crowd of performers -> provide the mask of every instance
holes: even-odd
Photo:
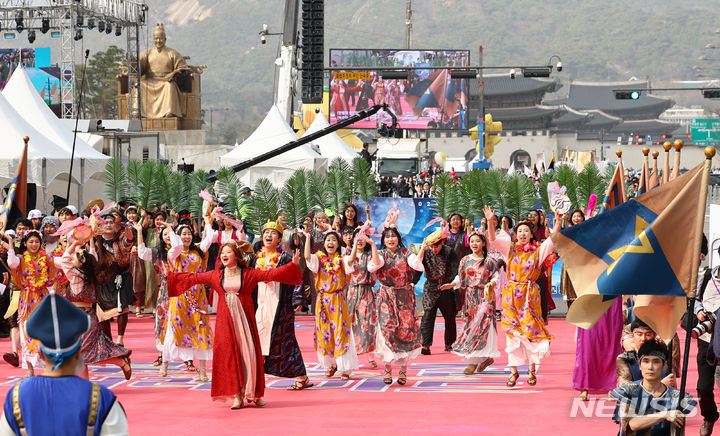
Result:
[[[527,219],[516,223],[486,206],[480,228],[456,213],[439,221],[417,250],[405,245],[396,224],[399,212],[393,208],[384,223],[374,228],[358,220],[360,214],[352,203],[332,221],[323,213],[316,213],[300,228],[288,228],[281,220],[267,222],[251,245],[240,221],[217,210],[204,216],[202,224],[183,214],[143,211],[132,205],[106,207],[96,200],[81,214],[71,206],[51,217],[34,210],[6,234],[0,246],[4,284],[13,292],[4,292],[0,311],[9,315],[13,351],[3,355],[6,361],[27,370],[27,377],[43,365],[38,343],[24,335],[24,322],[48,293],[60,294],[91,316],[93,326],[84,336],[81,355],[85,364],[117,364],[130,379],[130,352],[122,343],[129,316],[154,315],[158,374],[166,377],[170,362],[183,362],[201,383],[211,380],[211,398],[231,401],[234,410],[247,404],[264,405],[265,374],[294,379],[290,391],[312,387],[295,334],[294,318],[297,311],[311,310],[315,318],[314,345],[326,378],[350,379],[363,354],[371,369],[381,367],[384,383],[406,385],[408,363],[422,354],[430,354],[438,309],[445,320],[444,349],[466,362],[465,374],[481,373],[499,356],[498,334],[504,334],[510,375],[505,384],[513,388],[522,375],[530,386],[537,384],[536,367],[551,349],[547,315],[553,309],[550,281],[552,266],[557,259],[550,234],[586,219],[581,209],[550,221],[540,209],[528,212]],[[655,335],[640,321],[623,320],[623,304],[619,299],[592,330],[578,330],[576,363],[572,383],[585,400],[589,390],[609,391],[616,387],[621,374],[625,381],[639,380],[638,351],[647,338]],[[665,383],[674,385],[679,369],[679,344],[675,344]],[[425,274],[421,317],[417,316],[415,286],[421,274]],[[561,289],[571,305],[576,294],[564,270]],[[464,320],[461,331],[455,327],[458,313]],[[117,328],[113,341],[110,320],[114,318]],[[521,375],[517,367],[528,365],[527,373]],[[18,295],[16,312],[10,295]],[[209,315],[217,313],[214,330]],[[210,378],[207,361],[213,360]]]

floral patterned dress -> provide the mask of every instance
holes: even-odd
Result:
[[[349,277],[346,273],[342,258],[340,253],[336,253],[331,257],[322,251],[319,251],[311,257],[307,267],[315,274],[315,286],[317,293],[315,308],[315,324],[314,343],[321,365],[326,369],[336,366],[341,373],[346,373],[353,369],[358,368],[357,354],[351,332],[351,325],[345,293],[349,283]]]
[[[517,243],[511,245],[508,258],[508,283],[502,292],[502,312],[501,327],[508,337],[506,349],[510,366],[516,366],[526,363],[538,363],[543,356],[549,352],[549,342],[553,337],[545,327],[542,316],[540,289],[536,282],[541,273],[544,264],[550,266],[557,259],[556,255],[551,255],[553,247],[552,241],[549,237],[542,245],[538,242],[521,245]]]
[[[55,292],[57,294],[65,297],[67,294],[69,286],[67,277],[66,276],[60,265],[62,256],[64,255],[65,248],[62,244],[58,244],[55,249],[47,253],[50,259],[54,264],[56,268],[56,274],[54,286]]]
[[[210,322],[208,302],[204,288],[200,285],[195,285],[184,291],[179,297],[169,297],[167,318],[163,341],[163,362],[167,362],[180,360],[185,361],[194,359],[205,360],[210,360],[212,356],[213,337]],[[182,251],[175,258],[172,252],[180,242],[178,236],[170,233],[173,247],[168,253],[168,272],[203,272],[205,259],[196,251]]]
[[[352,331],[357,344],[357,354],[373,352],[375,350],[376,342],[376,325],[378,321],[378,315],[375,301],[374,286],[376,282],[376,276],[368,270],[367,265],[371,255],[368,251],[351,260],[349,256],[345,256],[346,270],[350,272],[350,283],[347,296],[349,312],[352,320]]]
[[[50,291],[56,278],[57,270],[51,258],[41,249],[38,253],[32,254],[28,251],[18,256],[12,251],[8,251],[8,265],[13,271],[13,279],[20,289],[20,296],[18,306],[18,320],[22,353],[21,360],[22,368],[28,368],[27,363],[31,364],[33,368],[43,367],[43,360],[40,355],[40,342],[27,336],[25,332],[25,323],[30,315]]]
[[[456,287],[462,289],[465,296],[463,315],[465,323],[458,339],[453,345],[453,352],[463,357],[466,362],[473,364],[477,364],[488,358],[499,357],[497,346],[497,334],[495,322],[495,309],[494,292],[489,287],[486,293],[485,286],[490,283],[495,284],[497,280],[497,262],[491,258],[476,258],[471,254],[461,259],[459,267]]]
[[[376,297],[376,305],[378,309],[378,332],[376,338],[376,353],[386,364],[396,360],[401,365],[405,365],[407,361],[418,356],[421,349],[420,320],[416,315],[416,307],[413,280],[414,271],[407,260],[415,254],[406,248],[399,248],[394,254],[385,248],[379,251],[381,265],[375,265],[371,259],[368,263],[369,271],[376,272],[379,285]]]

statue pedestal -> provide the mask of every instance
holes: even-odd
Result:
[[[147,131],[162,131],[185,130],[196,130],[201,129],[202,121],[197,119],[187,118],[170,117],[166,118],[142,118],[142,130]]]

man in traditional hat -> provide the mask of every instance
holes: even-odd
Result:
[[[142,113],[144,117],[151,118],[182,117],[183,115],[180,103],[180,92],[174,77],[181,72],[189,69],[183,56],[178,52],[166,46],[166,36],[163,24],[157,24],[153,35],[155,46],[143,51],[140,56],[140,67],[142,76],[141,85],[141,91]]]
[[[260,282],[257,289],[257,304],[256,319],[262,353],[265,357],[265,373],[281,377],[296,377],[296,382],[288,388],[291,390],[300,390],[312,386],[309,381],[301,352],[294,332],[294,307],[300,304],[301,297],[300,292],[301,288],[276,282]],[[277,222],[268,222],[263,226],[261,235],[263,246],[256,256],[255,268],[262,270],[269,270],[283,265],[292,261],[292,254],[283,251],[280,247],[284,228]]]
[[[41,341],[41,349],[45,365],[43,376],[29,378],[18,383],[9,390],[5,400],[3,417],[0,421],[0,434],[16,434],[39,435],[63,433],[80,435],[95,434],[127,434],[127,420],[124,410],[112,392],[106,388],[77,376],[76,372],[81,359],[79,352],[82,344],[82,336],[89,330],[91,323],[90,317],[63,297],[53,293],[47,296],[29,317],[25,325],[28,336]]]
[[[423,305],[424,312],[421,324],[421,332],[423,337],[422,354],[429,355],[433,339],[435,320],[439,308],[445,321],[445,332],[444,337],[445,351],[450,351],[456,339],[456,317],[457,311],[452,282],[458,272],[459,261],[454,249],[444,245],[447,230],[437,229],[425,238],[417,258],[420,265],[410,265],[418,271],[424,271],[426,278],[424,286]]]

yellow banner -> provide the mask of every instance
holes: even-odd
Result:
[[[371,74],[368,70],[364,72],[336,72],[333,77],[337,80],[371,80]]]

